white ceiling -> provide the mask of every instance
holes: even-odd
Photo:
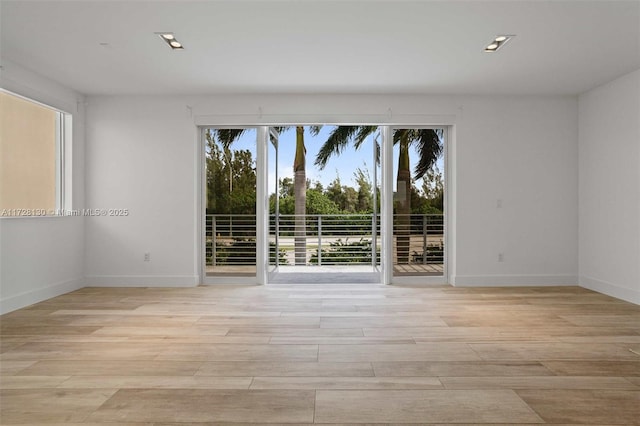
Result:
[[[1,56],[86,94],[202,94],[225,93],[422,93],[451,94],[578,94],[640,67],[640,1],[379,1],[313,1],[309,0],[215,1],[1,1]],[[518,35],[498,53],[488,54],[481,51],[497,34]],[[187,49],[173,52],[153,32],[172,31]]]

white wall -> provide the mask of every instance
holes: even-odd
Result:
[[[455,281],[457,285],[532,285],[577,284],[577,104],[575,99],[511,98],[491,100],[476,98],[465,102],[462,122],[458,129],[457,152],[457,268]],[[504,261],[498,262],[498,253],[503,253]],[[498,199],[502,206],[498,209]]]
[[[90,98],[87,108],[87,140],[91,141],[86,155],[87,177],[87,209],[128,209],[128,215],[117,217],[87,217],[87,255],[86,259],[87,281],[88,285],[169,286],[197,285],[198,281],[195,263],[197,242],[195,237],[196,149],[196,128],[183,103],[160,98],[151,98],[134,101],[117,98]],[[150,253],[150,262],[144,262],[144,253]]]
[[[82,217],[49,217],[45,218],[0,218],[0,313],[8,312],[83,287],[84,283],[84,221]],[[84,100],[82,96],[40,75],[3,59],[0,77],[0,87],[51,106],[73,115],[72,169],[70,175],[73,190],[71,195],[73,207],[81,209],[84,203]]]
[[[578,265],[577,258],[577,99],[569,97],[472,97],[355,95],[351,96],[245,96],[208,97],[89,97],[87,116],[87,208],[129,208],[131,213],[127,218],[87,218],[86,263],[88,283],[104,285],[192,285],[197,282],[196,181],[197,124],[271,124],[319,122],[334,123],[455,124],[455,148],[456,188],[450,188],[456,209],[456,262],[451,278],[458,285],[534,285],[577,284]],[[143,262],[144,252],[151,252],[152,262]],[[498,253],[504,253],[504,262],[497,262]],[[497,199],[502,199],[502,209],[496,209]]]
[[[579,96],[579,266],[580,284],[587,288],[640,304],[640,69]]]

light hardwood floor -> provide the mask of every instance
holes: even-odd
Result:
[[[372,284],[334,285],[275,285],[263,287],[230,286],[186,288],[86,288],[0,317],[0,399],[0,424],[120,424],[143,425],[223,423],[285,423],[552,424],[640,424],[640,307],[577,287],[519,288],[386,287]]]

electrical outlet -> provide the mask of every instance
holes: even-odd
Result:
[[[150,260],[150,254],[151,253],[148,252],[144,253],[144,260],[145,262],[149,262]]]
[[[504,254],[502,253],[498,253],[498,262],[503,262],[504,260]]]

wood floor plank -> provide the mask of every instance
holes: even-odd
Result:
[[[30,341],[30,336],[21,336],[17,337],[12,335],[13,339],[9,338],[6,336],[0,336],[0,339],[2,339],[2,345],[0,345],[0,355],[13,350],[21,346]]]
[[[2,412],[2,423],[43,423],[58,422],[63,423],[82,422],[93,412],[104,403],[115,393],[117,389],[106,389],[86,390],[70,389],[66,390],[33,388],[35,389],[0,389],[0,397]]]
[[[543,365],[557,375],[572,376],[582,376],[586,375],[595,376],[611,376],[615,377],[630,376],[640,376],[640,361],[628,360],[630,361],[583,361],[579,360],[569,361],[554,361],[542,361]]]
[[[307,344],[330,345],[350,345],[373,344],[415,344],[414,339],[404,338],[380,337],[282,337],[278,336],[276,337],[271,337],[269,343],[272,344]]]
[[[93,388],[98,389],[103,388],[134,389],[248,389],[252,381],[252,377],[224,377],[202,376],[144,376],[140,375],[134,376],[104,376],[86,375],[67,378],[57,385],[58,388],[73,389],[89,389]],[[24,376],[13,376],[20,378],[29,378]]]
[[[269,335],[267,336],[290,337],[359,337],[363,336],[363,332],[361,328],[341,328],[333,329],[314,327],[316,328],[296,327],[272,327],[266,326],[264,327],[231,327],[227,335],[232,336]]]
[[[162,342],[170,346],[170,345],[178,343],[183,344],[269,344],[271,339],[270,335],[241,335],[231,336],[227,335],[223,336],[194,335],[178,336],[173,335],[171,336],[158,336],[158,341]],[[153,339],[145,338],[145,340],[155,340]]]
[[[154,345],[141,342],[79,343],[70,343],[30,342],[4,353],[0,357],[0,361],[9,360],[34,360],[57,359],[74,359],[79,360],[88,359],[111,360],[151,360],[163,350],[163,345],[159,344]]]
[[[468,345],[485,360],[612,360],[616,361],[635,360],[639,357],[630,351],[624,345],[618,344],[588,343],[537,342],[523,342],[513,343],[505,342],[503,343],[472,343]]]
[[[620,326],[634,329],[639,332],[640,328],[640,315],[637,313],[632,314],[624,313],[611,315],[596,314],[586,315],[575,314],[561,315],[562,318],[575,325],[582,326],[596,326],[600,327],[605,326]]]
[[[631,383],[639,387],[640,389],[640,377],[636,377],[638,376],[634,377],[626,377],[626,381],[627,380]]]
[[[415,326],[420,326],[424,327],[433,326],[439,326],[446,327],[447,325],[442,319],[436,316],[420,317],[415,318],[411,317],[383,317],[340,317],[336,316],[334,317],[322,317],[320,323],[320,328],[377,328]]]
[[[577,343],[619,343],[636,344],[640,343],[640,335],[621,335],[617,336],[605,335],[601,335],[597,336],[561,336],[557,339],[562,342]]]
[[[91,302],[87,302],[83,303],[79,303],[79,309],[59,309],[50,314],[53,316],[58,315],[68,316],[71,315],[76,315],[80,317],[95,316],[114,316],[118,317],[137,316],[147,316],[147,313],[137,311],[134,309],[125,309],[103,308],[102,309],[95,307],[92,309],[86,309],[87,305],[91,306]],[[174,315],[178,315],[176,312]],[[165,314],[160,316],[166,316]]]
[[[637,387],[622,377],[561,376],[520,376],[512,377],[438,377],[446,389],[452,389],[637,389]]]
[[[259,317],[247,318],[243,317],[237,318],[208,318],[204,317],[198,320],[196,324],[203,325],[228,326],[243,327],[280,327],[299,328],[320,327],[320,317],[283,317],[277,316],[275,317]]]
[[[372,365],[376,376],[444,376],[467,377],[477,377],[530,376],[550,376],[555,374],[539,362],[507,361],[498,361],[494,362],[488,361],[453,362],[449,361],[439,362],[426,362],[422,361],[410,362],[388,361],[390,362],[373,362]]]
[[[315,420],[319,422],[334,423],[388,423],[392,422],[403,423],[517,423],[521,422],[542,423],[544,421],[511,390],[394,390],[344,391],[318,390],[316,399]]]
[[[8,334],[5,330],[17,328],[30,327],[44,327],[63,326],[70,325],[75,318],[75,316],[70,315],[66,316],[62,315],[35,315],[32,313],[28,315],[20,315],[20,311],[15,311],[5,316],[2,317],[2,322],[0,322],[0,334]]]
[[[510,336],[515,340],[525,339],[530,340],[559,341],[563,338],[570,337],[631,336],[640,336],[633,330],[626,328],[598,327],[568,326],[550,326],[545,324],[537,326],[516,326],[506,322],[504,326],[467,326],[445,327],[403,327],[363,328],[364,335],[371,337],[389,336],[423,338],[462,338],[469,337],[471,341],[480,337],[495,338],[501,340],[507,340]],[[587,339],[586,342],[594,342]]]
[[[138,315],[128,314],[130,315],[88,315],[78,316],[69,323],[75,326],[99,326],[104,327],[108,326],[117,327],[164,327],[194,325],[200,318],[200,316],[154,315],[141,315],[138,312]]]
[[[50,375],[44,376],[17,376],[8,376],[0,377],[0,389],[27,389],[34,388],[38,389],[49,388],[55,388],[65,381],[69,379],[69,376],[54,376]]]
[[[471,361],[482,360],[479,356],[465,344],[450,343],[435,345],[417,345],[413,344],[383,345],[320,345],[318,359],[322,362],[370,362],[391,361],[395,362],[406,361]]]
[[[315,397],[315,391],[244,390],[153,389],[125,389],[119,391],[90,416],[90,421],[115,422],[123,421],[136,422],[164,422],[168,421],[195,422],[246,422],[279,423],[313,422]]]
[[[166,336],[164,337],[178,336],[182,337],[187,336],[224,336],[230,331],[228,327],[195,326],[187,327],[163,327],[119,326],[105,326],[96,330],[93,334],[99,336]]]
[[[124,342],[131,342],[131,336],[103,336],[92,334],[90,335],[57,335],[35,336],[28,336],[28,342],[66,343],[101,343]]]
[[[557,326],[565,326],[572,325],[568,321],[556,315],[538,314],[529,314],[515,311],[509,312],[502,311],[498,312],[484,310],[480,312],[469,313],[453,315],[443,315],[442,319],[447,325],[452,327],[469,326],[500,326],[508,323],[511,326],[521,326],[519,327],[541,324]]]
[[[53,334],[61,335],[84,335],[91,334],[100,328],[96,326],[56,326],[48,325],[50,326],[39,325],[35,326],[31,325],[24,325],[20,326],[3,327],[0,334],[4,336],[17,335],[21,335],[25,336],[30,335],[45,335],[45,336]]]
[[[282,377],[310,376],[327,377],[365,377],[374,375],[373,369],[370,363],[356,363],[340,362],[336,363],[318,362],[289,362],[283,361],[279,362],[251,361],[229,361],[225,362],[204,362],[196,374],[199,375],[222,376],[232,375],[235,376],[250,376],[259,377],[263,376]]]
[[[250,389],[334,389],[351,390],[355,389],[364,390],[393,389],[443,389],[441,381],[434,377],[339,377],[335,378],[327,377],[255,377],[251,385]],[[627,381],[627,386],[631,385]]]
[[[24,370],[37,362],[38,361],[32,360],[30,361],[4,361],[0,362],[0,375],[4,376],[7,375],[13,375],[18,373]]]
[[[120,360],[116,361],[76,360],[42,360],[21,370],[18,374],[25,376],[40,376],[44,375],[63,376],[154,376],[158,375],[167,376],[191,376],[195,374],[203,362],[175,361],[158,361],[150,360],[132,361]]]
[[[231,344],[222,345],[214,344],[175,344],[170,347],[160,352],[155,359],[160,360],[172,360],[191,361],[195,360],[204,361],[226,361],[230,360],[245,361],[289,361],[293,362],[300,361],[318,361],[318,345],[253,345]]]
[[[615,425],[640,425],[640,391],[624,390],[529,390],[517,390],[516,393],[548,423],[565,423],[588,424],[599,423]]]

